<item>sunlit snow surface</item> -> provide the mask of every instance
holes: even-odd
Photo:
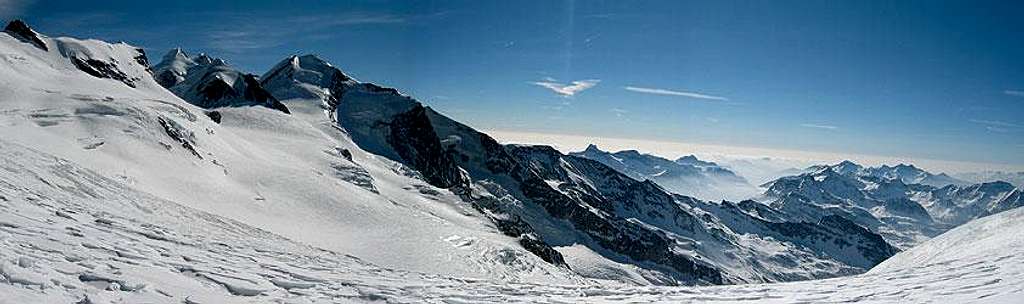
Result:
[[[385,269],[344,254],[318,250],[254,228],[129,189],[120,182],[105,178],[64,159],[0,140],[0,229],[0,303],[72,303],[87,298],[93,303],[319,303],[342,302],[646,302],[836,302],[853,301],[910,303],[936,301],[953,303],[980,302],[1013,303],[1024,296],[1024,209],[1017,209],[976,220],[896,256],[864,275],[835,279],[787,283],[705,287],[638,287],[593,283],[573,285],[530,284],[462,279]]]

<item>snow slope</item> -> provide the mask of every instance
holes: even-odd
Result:
[[[108,44],[100,41],[38,36],[49,47],[47,51],[5,33],[0,35],[0,139],[61,157],[135,189],[189,207],[239,221],[316,247],[357,255],[390,267],[462,277],[559,282],[576,282],[581,278],[565,269],[547,263],[519,246],[517,239],[501,234],[488,218],[448,190],[433,187],[399,164],[361,150],[319,110],[319,104],[294,103],[294,116],[263,107],[234,107],[217,109],[220,124],[203,114],[213,114],[187,103],[160,86],[137,59],[139,51],[125,44]],[[73,56],[83,62],[109,63],[111,75],[127,75],[116,79],[88,74],[73,62]]]
[[[861,275],[833,279],[784,283],[702,287],[639,287],[605,283],[563,284],[516,283],[492,279],[469,280],[382,268],[352,256],[310,247],[244,224],[190,208],[130,189],[118,180],[109,179],[65,159],[0,140],[1,170],[0,179],[0,303],[352,303],[375,302],[404,303],[584,302],[593,303],[790,303],[805,302],[922,303],[938,301],[957,303],[1016,303],[1024,294],[1024,214],[1020,208],[972,221],[896,256]]]

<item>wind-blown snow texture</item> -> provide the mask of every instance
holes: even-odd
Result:
[[[798,283],[689,288],[637,287],[631,284],[707,284],[796,280],[860,273],[896,252],[881,236],[837,215],[810,221],[791,221],[754,201],[711,203],[668,192],[654,183],[635,180],[598,162],[538,146],[502,146],[489,137],[440,114],[393,89],[358,82],[315,56],[291,56],[262,77],[231,88],[235,92],[260,88],[289,111],[246,99],[214,104],[200,102],[186,85],[217,82],[192,72],[183,52],[171,52],[152,75],[145,54],[130,45],[43,36],[24,25],[12,24],[0,37],[0,274],[0,303],[439,302],[484,302],[753,301],[928,300],[948,292],[953,299],[1012,299],[1021,293],[1020,241],[1017,233],[993,234],[984,244],[995,249],[971,255],[969,249],[922,267],[898,263],[862,276]],[[1011,218],[993,230],[1019,231],[1020,208],[979,220]],[[213,79],[227,82],[244,73],[218,68]],[[918,260],[929,255],[909,250]],[[955,245],[969,247],[969,239]]]

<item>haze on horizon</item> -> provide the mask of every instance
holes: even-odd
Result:
[[[1018,31],[1024,23],[1013,3],[948,3],[938,6],[877,1],[788,3],[785,8],[769,2],[646,2],[641,5],[608,1],[513,2],[427,1],[281,4],[269,1],[233,1],[210,3],[195,1],[159,2],[1,1],[0,19],[24,18],[43,33],[126,41],[145,48],[154,63],[171,47],[184,47],[189,53],[206,52],[250,72],[264,71],[283,57],[298,52],[317,53],[358,79],[392,86],[457,119],[480,129],[494,130],[499,139],[535,138],[535,142],[580,149],[579,137],[612,142],[669,157],[692,153],[767,156],[819,161],[848,158],[869,163],[909,162],[931,170],[956,172],[986,169],[1024,170],[1024,64],[1019,60],[1024,44]]]

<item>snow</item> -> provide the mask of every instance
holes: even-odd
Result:
[[[581,278],[526,252],[514,238],[504,236],[483,216],[448,190],[438,189],[413,176],[407,175],[401,165],[359,149],[323,112],[319,100],[296,99],[284,101],[294,112],[292,116],[262,107],[238,107],[217,109],[223,115],[220,125],[209,120],[199,108],[190,105],[156,83],[148,73],[141,75],[135,90],[118,81],[93,77],[81,72],[53,48],[47,53],[0,33],[0,53],[6,58],[21,58],[11,62],[1,61],[0,78],[0,139],[61,157],[143,192],[193,208],[235,220],[321,248],[357,255],[389,267],[468,278],[492,278],[569,283]],[[69,44],[88,46],[90,56],[113,57],[123,64],[120,45],[107,46],[61,38]],[[195,145],[195,155],[165,131],[161,119],[188,135]],[[477,239],[472,248],[460,248],[442,240],[454,234]],[[353,161],[347,160],[340,151],[350,151]],[[136,64],[126,64],[125,71],[134,71]],[[514,264],[494,263],[503,260]]]
[[[432,303],[555,302],[834,302],[857,300],[871,302],[980,301],[1009,303],[1024,296],[1024,258],[1021,253],[1022,208],[976,220],[897,256],[864,275],[817,281],[706,287],[633,286],[627,283],[651,283],[657,276],[630,264],[611,260],[579,243],[559,247],[578,271],[599,279],[593,280],[541,260],[495,229],[490,221],[451,192],[428,185],[402,165],[359,148],[324,112],[323,99],[284,99],[292,115],[257,106],[217,109],[223,115],[221,124],[209,120],[203,112],[162,88],[135,60],[136,50],[128,45],[67,38],[44,38],[52,48],[47,52],[0,33],[0,273],[0,303],[322,303],[355,302]],[[69,59],[70,55],[114,61],[135,87],[118,80],[94,77],[79,71]],[[772,243],[750,246],[781,253],[789,250]],[[566,230],[553,220],[546,235]],[[394,107],[407,106],[405,99],[395,98]],[[739,242],[765,242],[759,239],[741,238]],[[465,137],[460,144],[474,144]]]
[[[786,283],[701,287],[668,287],[630,286],[612,282],[592,282],[580,284],[543,284],[487,279],[466,279],[381,268],[350,255],[314,248],[229,219],[193,209],[137,191],[66,160],[0,140],[4,173],[0,178],[0,233],[4,246],[0,247],[0,303],[73,303],[87,298],[92,303],[246,303],[419,302],[435,303],[455,301],[470,303],[497,302],[681,303],[694,302],[757,303],[828,302],[856,301],[869,303],[946,301],[953,302],[1013,303],[1024,295],[1024,256],[1019,254],[1024,247],[1024,209],[1017,209],[976,220],[896,256],[863,275],[824,280]],[[600,258],[587,271],[603,271]],[[571,250],[588,250],[580,245]]]

